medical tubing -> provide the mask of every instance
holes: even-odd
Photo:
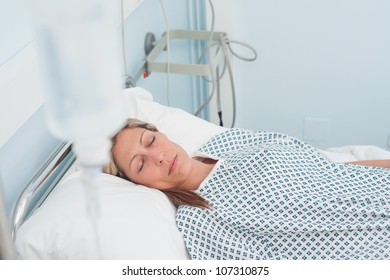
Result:
[[[220,121],[219,124],[222,128],[223,125],[222,112],[221,107],[221,103],[220,86],[220,82],[219,84],[220,79],[217,79],[216,83],[217,85],[217,111],[219,118]],[[217,66],[216,71],[217,76],[219,76],[219,66],[218,68]]]
[[[123,67],[125,78],[129,77],[128,76],[127,74],[126,59],[125,42],[124,41],[125,37],[124,18],[124,7],[123,9],[124,4],[123,1],[125,0],[121,0],[120,6],[121,26],[121,35],[122,51],[123,63]]]
[[[166,93],[167,101],[167,105],[170,106],[170,31],[169,27],[168,20],[165,8],[162,0],[159,0],[161,8],[163,13],[164,19],[166,26],[167,32],[166,30],[167,38],[167,44],[166,42],[167,50],[167,63],[166,80],[167,84]]]
[[[242,60],[250,62],[251,61],[253,61],[257,59],[257,53],[255,49],[251,46],[250,45],[239,41],[233,40],[231,40],[227,39],[226,42],[231,53],[236,57]],[[241,45],[249,49],[253,52],[254,56],[251,58],[247,58],[237,54],[231,47],[232,44],[236,44]]]
[[[209,0],[212,15],[212,19],[209,43],[207,48],[208,52],[209,64],[211,80],[207,79],[204,75],[203,77],[207,82],[212,83],[212,90],[208,98],[197,110],[194,115],[198,116],[201,111],[209,104],[214,94],[215,90],[215,83],[221,79],[224,75],[227,68],[229,73],[232,94],[233,112],[232,122],[231,127],[234,127],[236,118],[236,99],[235,88],[232,69],[229,56],[228,55],[228,48],[231,54],[239,59],[246,61],[253,61],[257,59],[257,53],[255,49],[251,46],[245,43],[235,40],[230,40],[226,37],[221,35],[218,42],[212,44],[212,38],[214,30],[215,14],[214,7],[211,0]],[[219,45],[216,52],[217,54],[222,46],[224,57],[224,65],[221,74],[219,74],[219,70],[215,70],[217,71],[216,77],[215,77],[213,69],[211,51],[213,47]],[[233,50],[231,46],[233,44],[237,44],[245,47],[249,49],[253,52],[253,57],[245,57],[239,54]],[[220,119],[220,125],[222,122],[222,113],[220,99],[220,92],[217,92],[218,97],[217,103],[217,107],[218,115]],[[202,52],[199,58],[198,63],[205,57],[205,48]],[[217,64],[216,69],[219,67]]]
[[[247,44],[238,41],[230,40],[221,34],[219,41],[213,44],[212,47],[218,46],[216,52],[218,52],[221,47],[224,55],[224,61],[223,59],[224,65],[223,70],[221,74],[217,74],[217,82],[223,77],[226,72],[226,69],[228,69],[230,82],[232,91],[233,114],[231,127],[234,127],[236,118],[236,100],[235,87],[232,69],[230,59],[228,55],[228,48],[232,55],[242,60],[247,61],[254,61],[257,57],[257,53],[255,49]],[[249,48],[254,54],[254,56],[249,58],[239,55],[231,49],[230,44],[233,43],[238,44]],[[220,98],[217,102],[217,111],[221,113]],[[205,49],[204,49],[199,59],[199,61],[204,58],[205,54]],[[203,77],[206,81],[214,83],[214,82],[209,80],[205,77]],[[218,114],[221,119],[222,113]]]
[[[235,123],[236,115],[236,105],[235,90],[233,74],[231,66],[230,59],[228,56],[228,50],[227,52],[226,42],[230,41],[228,40],[227,40],[222,34],[219,39],[219,43],[214,43],[213,46],[214,46],[218,44],[220,46],[219,47],[216,52],[218,52],[221,47],[224,55],[224,64],[223,73],[220,75],[218,74],[219,70],[218,71],[219,66],[218,65],[216,69],[217,75],[217,86],[219,89],[219,80],[224,76],[226,68],[228,69],[229,74],[229,78],[232,90],[233,116],[231,127],[234,127]],[[220,98],[220,93],[218,89],[217,91],[217,109],[218,115],[220,119],[220,124],[222,127],[222,114]],[[201,58],[205,57],[202,53]],[[206,80],[210,82],[210,81],[205,78]],[[255,54],[257,53],[254,50]],[[244,60],[248,60],[250,59],[246,59]],[[255,55],[254,60],[256,57]],[[252,57],[251,60],[253,59]]]
[[[228,48],[233,56],[238,58],[239,59],[250,62],[256,60],[257,58],[257,53],[255,49],[249,45],[239,41],[233,40],[231,40],[226,37],[222,37],[221,39],[223,39],[226,43],[228,47]],[[248,58],[237,54],[231,47],[231,44],[236,44],[241,45],[250,49],[253,53],[253,57]],[[199,63],[204,59],[205,55],[206,48],[204,48],[198,60],[198,64]],[[219,42],[215,42],[212,46],[212,47],[219,46],[219,47],[216,51],[217,54],[218,52],[221,47],[221,41]],[[226,70],[225,63],[220,75],[216,78],[222,78],[224,75]],[[204,76],[202,78],[208,82],[213,82]],[[222,61],[225,62],[225,61],[226,60]]]
[[[96,252],[99,259],[102,259],[102,252],[100,236],[100,227],[101,211],[99,197],[99,188],[97,178],[100,172],[100,168],[92,166],[81,166],[81,182],[83,183],[84,191],[86,202],[86,212],[90,221],[93,234],[92,238],[95,244]]]
[[[203,48],[202,52],[199,58],[198,59],[198,64],[205,62],[205,52],[208,47],[204,47],[206,48]],[[223,68],[220,74],[215,78],[220,79],[224,76],[226,69],[226,63],[224,63],[223,66]],[[217,54],[221,48],[221,44],[218,42],[214,42],[211,47],[214,48],[212,47],[218,46],[217,50],[214,52]],[[207,79],[207,77],[206,76],[202,76],[202,80],[203,79],[208,82],[212,82],[211,80]],[[223,62],[225,62],[224,60]],[[217,67],[219,67],[218,65]]]
[[[210,73],[212,81],[212,89],[210,94],[206,101],[198,108],[194,115],[198,116],[203,109],[209,104],[214,94],[215,90],[215,76],[213,70],[213,65],[211,53],[212,39],[214,31],[215,19],[215,12],[214,7],[211,0],[209,0],[210,8],[211,8],[212,18],[210,31],[210,35],[208,43],[208,58]]]
[[[218,79],[216,80],[217,90],[217,111],[220,112],[221,110],[221,106],[220,85],[220,79]],[[217,67],[216,70],[216,74],[218,77],[219,73],[219,67]]]
[[[222,127],[223,126],[222,111],[218,111],[218,114],[220,121],[219,125]]]
[[[231,128],[233,128],[235,124],[236,116],[236,99],[235,86],[234,82],[233,73],[229,57],[228,58],[227,47],[226,40],[225,42],[221,36],[222,47],[225,58],[226,63],[229,74],[231,87],[232,91],[232,96],[233,110],[233,114]]]
[[[220,42],[212,43],[213,33],[214,35],[215,17],[215,12],[213,4],[211,0],[208,0],[212,14],[211,21],[210,35],[207,48],[208,58],[211,80],[207,79],[204,75],[203,77],[207,82],[211,83],[211,92],[205,102],[195,111],[194,115],[197,116],[201,113],[210,102],[215,94],[216,88],[215,83],[219,81],[224,75],[227,68],[229,73],[232,92],[233,114],[233,118],[231,127],[234,127],[236,116],[236,102],[233,75],[229,56],[228,55],[228,48],[233,56],[245,61],[254,61],[257,57],[257,53],[255,49],[249,45],[235,40],[230,40],[224,36],[220,36],[219,41]],[[167,32],[167,102],[170,107],[170,82],[169,78],[170,72],[170,53],[169,38],[170,34],[167,16],[163,2],[159,0],[166,24]],[[222,48],[224,53],[224,64],[221,72],[214,73],[214,64],[211,53],[212,47],[218,46],[216,53]],[[249,58],[240,55],[231,48],[231,44],[237,44],[248,48],[253,52],[254,56]],[[220,123],[222,123],[221,117],[222,115],[220,97],[220,92],[218,92],[217,110],[220,117]],[[204,48],[198,60],[198,63],[205,58],[205,52],[206,48]],[[216,69],[219,67],[217,64]]]

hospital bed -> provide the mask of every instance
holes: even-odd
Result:
[[[144,187],[114,176],[101,173],[96,180],[96,188],[98,195],[99,213],[97,227],[97,236],[86,209],[86,197],[84,193],[76,158],[69,143],[64,143],[53,155],[21,195],[13,211],[12,227],[15,246],[21,259],[140,259],[190,259],[183,240],[176,226],[175,217],[175,208],[161,191]],[[144,89],[135,87],[124,91],[128,116],[140,119],[154,124],[173,141],[179,144],[191,155],[213,136],[228,129],[215,125],[179,109],[167,107],[154,102],[151,94]],[[343,162],[361,160],[390,158],[390,152],[374,146],[348,146],[319,151],[326,157],[334,161]],[[99,247],[95,244],[98,237]]]

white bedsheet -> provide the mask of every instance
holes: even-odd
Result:
[[[390,151],[380,148],[376,146],[362,145],[355,145],[351,146],[346,146],[340,147],[330,148],[326,150],[319,150],[321,154],[322,154],[330,160],[337,162],[346,162],[366,160],[383,159],[390,159]]]

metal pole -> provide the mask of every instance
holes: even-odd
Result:
[[[12,259],[16,259],[16,251],[15,251],[11,236],[11,232],[8,218],[6,213],[7,213],[4,200],[2,183],[0,177],[0,260],[2,259],[6,259],[10,260]]]

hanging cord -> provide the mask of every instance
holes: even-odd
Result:
[[[212,40],[214,32],[215,18],[215,12],[214,7],[211,0],[209,0],[210,7],[211,9],[212,19],[210,31],[210,35],[207,48],[208,52],[208,61],[210,72],[212,84],[212,89],[210,94],[206,101],[198,108],[194,115],[198,116],[203,109],[209,104],[214,94],[215,90],[215,82],[216,80],[214,72],[213,62],[211,53],[212,45]]]
[[[232,93],[233,113],[233,115],[231,127],[232,128],[234,127],[236,118],[236,100],[235,87],[232,69],[229,56],[228,57],[227,46],[226,41],[222,38],[220,38],[222,48],[225,59],[225,63],[227,66],[227,67],[229,74]],[[222,112],[220,108],[220,112],[220,117],[222,117]]]
[[[217,78],[216,82],[217,86],[217,113],[219,117],[220,122],[219,123],[220,126],[223,126],[223,120],[222,115],[221,102],[220,85],[220,80],[221,79]],[[219,76],[219,65],[216,69],[216,73],[217,77]]]
[[[220,74],[219,65],[216,66],[216,76],[214,79],[214,83],[212,79],[208,79],[206,76],[202,76],[203,79],[209,83],[212,83],[212,86],[216,84],[217,98],[217,105],[218,113],[220,120],[220,126],[223,126],[221,113],[220,91],[219,93],[220,87],[219,82],[220,80],[223,76],[226,70],[226,63],[224,63],[222,73]],[[208,46],[203,49],[199,58],[198,59],[197,63],[199,64],[206,63],[206,49],[208,52],[209,46]],[[211,44],[211,48],[213,48],[217,46],[219,46],[215,53],[217,54],[219,51],[220,47],[220,43],[216,42],[215,42]],[[205,105],[201,108],[205,109],[203,108],[208,104],[202,104]],[[210,97],[207,103],[209,103],[211,99]],[[209,72],[213,73],[211,68]],[[198,111],[200,110],[202,109],[198,109]],[[211,96],[212,97],[213,93]]]
[[[219,80],[222,79],[226,72],[227,68],[229,73],[229,78],[232,92],[233,114],[233,118],[232,122],[231,127],[234,127],[235,123],[236,115],[236,98],[234,81],[230,58],[229,55],[229,50],[231,55],[245,61],[253,61],[257,59],[257,53],[255,49],[249,45],[235,40],[230,40],[224,36],[221,36],[218,42],[212,43],[212,48],[217,47],[215,53],[218,53],[222,47],[222,49],[224,56],[223,63],[223,67],[221,72],[219,75],[219,64],[216,69],[218,71],[216,79],[219,85]],[[233,50],[231,46],[233,44],[235,44],[243,46],[249,49],[254,55],[250,57],[245,57],[239,54]],[[217,107],[218,115],[220,119],[220,126],[222,122],[221,100],[219,91],[217,91]],[[206,49],[206,47],[201,54],[198,63],[204,60]],[[213,80],[210,80],[203,76],[203,79],[210,83],[214,83]]]
[[[129,77],[127,74],[127,69],[126,64],[127,58],[126,60],[125,35],[124,16],[124,0],[121,0],[120,10],[121,30],[121,36],[122,50],[123,64],[123,68],[124,72],[123,72],[125,76],[125,80]]]
[[[233,40],[229,40],[226,36],[221,36],[217,42],[211,43],[213,33],[214,29],[215,13],[213,5],[211,1],[212,0],[208,0],[211,8],[212,22],[211,33],[207,49],[207,53],[208,53],[211,78],[210,80],[203,76],[203,79],[212,84],[212,89],[211,93],[208,98],[202,106],[201,105],[194,115],[197,115],[208,105],[212,98],[214,94],[216,83],[219,90],[219,81],[223,78],[228,68],[230,82],[232,93],[233,113],[233,117],[231,127],[234,127],[236,118],[236,97],[234,81],[233,77],[233,73],[230,60],[229,51],[231,55],[245,61],[253,61],[257,59],[257,53],[255,49],[249,45],[239,41]],[[217,65],[215,67],[216,74],[215,74],[211,59],[212,59],[211,48],[217,47],[215,52],[216,54],[222,49],[224,55],[222,72],[220,72],[219,67],[221,66]],[[239,54],[231,48],[233,44],[240,45],[249,49],[254,55],[250,57],[245,57]],[[223,123],[222,118],[222,114],[220,92],[221,91],[217,90],[217,109],[220,122],[221,127]],[[204,48],[199,58],[198,63],[206,59],[205,58],[206,48]]]
[[[165,22],[166,27],[167,39],[167,69],[166,80],[167,84],[166,93],[167,101],[167,105],[170,106],[170,31],[169,27],[168,20],[165,8],[162,0],[159,0],[160,4],[163,14]]]
[[[234,56],[242,60],[250,62],[256,60],[257,58],[257,53],[255,49],[251,46],[245,43],[239,41],[227,39],[226,37],[226,40],[225,40],[228,47],[233,56]],[[253,55],[253,57],[245,57],[238,54],[234,51],[233,50],[231,46],[233,44],[235,44],[243,46],[247,48],[252,51]]]
[[[125,81],[124,87],[126,88],[135,87],[136,85],[137,79],[127,73],[127,60],[126,55],[125,34],[125,18],[124,13],[125,15],[124,6],[124,0],[120,0],[120,16],[121,36],[121,46],[122,50],[123,68],[124,79]]]

